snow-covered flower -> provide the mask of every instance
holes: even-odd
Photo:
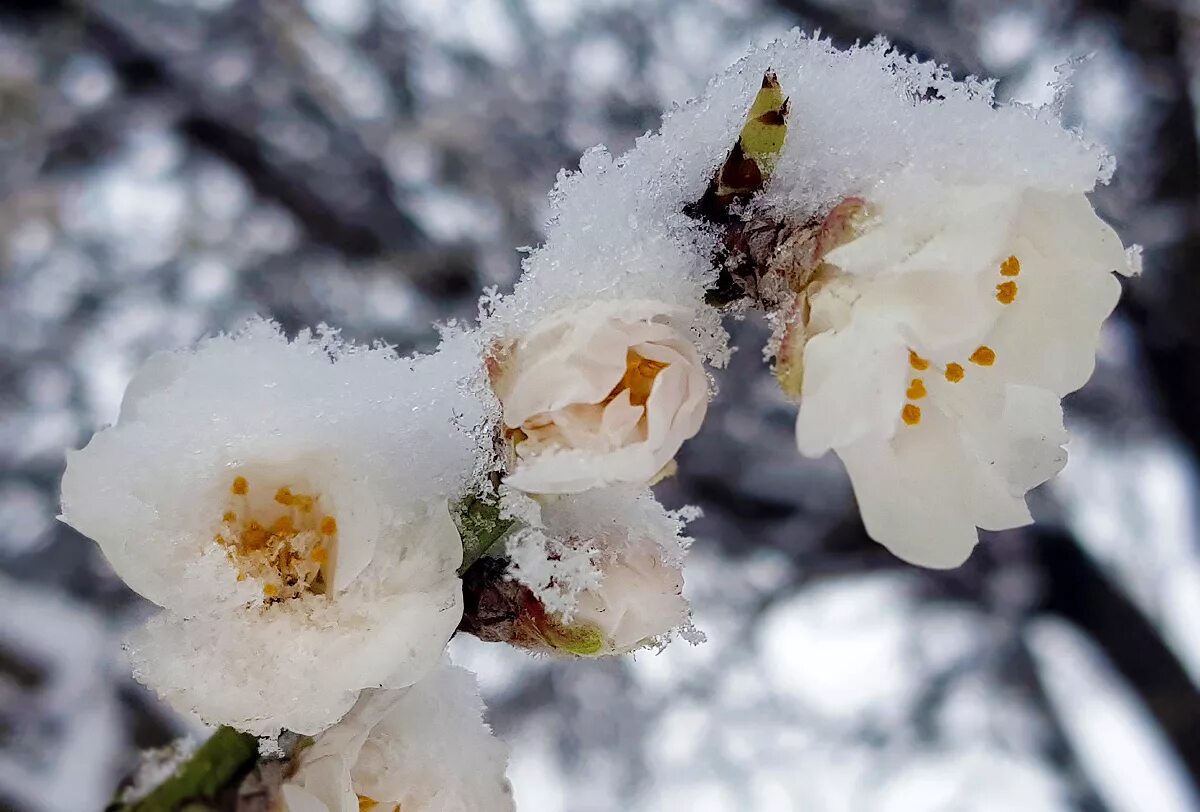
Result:
[[[1132,273],[1125,249],[1111,228],[1096,216],[1086,196],[1001,185],[953,185],[918,176],[899,175],[877,185],[850,240],[828,252],[799,301],[780,352],[803,367],[783,377],[799,381],[798,449],[813,457],[833,448],[847,466],[868,533],[900,557],[930,567],[960,565],[977,541],[977,528],[999,530],[1031,522],[1024,494],[1059,471],[1066,459],[1060,397],[1081,387],[1091,375],[1100,327],[1119,299],[1120,286],[1112,272]]]
[[[483,717],[483,707],[473,675],[462,669],[444,664],[407,689],[364,692],[358,703],[339,723],[316,738],[313,744],[300,753],[293,773],[281,788],[286,812],[502,812],[515,809],[505,774],[508,748],[493,736]]]
[[[503,429],[514,448],[514,465],[506,483],[530,493],[572,493],[612,483],[644,483],[652,480],[675,456],[683,442],[697,433],[707,410],[708,381],[694,344],[679,326],[690,314],[680,307],[644,299],[596,303],[555,313],[500,351],[492,361],[492,385],[503,407]]]
[[[527,645],[548,647],[582,656],[622,654],[664,643],[672,632],[690,629],[690,607],[683,595],[683,560],[689,540],[682,534],[687,515],[663,509],[647,488],[616,487],[574,496],[546,497],[541,513],[541,527],[513,538],[507,545],[516,578],[530,588],[538,601],[524,607],[523,627],[517,631]]]
[[[181,710],[196,711],[204,720],[267,735],[284,727],[301,733],[315,733],[339,719],[365,686],[406,686],[435,665],[461,614],[461,584],[456,575],[463,548],[442,494],[451,492],[460,460],[448,403],[410,401],[405,393],[426,386],[419,371],[384,350],[347,347],[332,337],[303,334],[291,344],[268,322],[254,322],[239,336],[208,339],[193,352],[154,356],[129,385],[117,425],[98,433],[84,450],[70,453],[63,483],[63,520],[97,541],[115,571],[136,591],[166,610],[133,635],[129,644],[136,675]],[[423,457],[420,473],[402,464],[411,454]]]

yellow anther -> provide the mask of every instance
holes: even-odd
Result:
[[[379,805],[379,802],[365,795],[357,795],[359,812],[369,812]]]
[[[284,510],[268,508],[254,519],[257,505],[235,501],[225,507],[222,517],[224,523],[215,538],[237,569],[237,579],[256,578],[262,586],[264,597],[271,602],[287,600],[307,594],[325,594],[327,573],[322,571],[334,555],[337,529],[335,519],[320,512],[319,496],[293,492],[287,485],[274,491],[274,501],[284,506]],[[231,490],[241,496],[249,491],[245,477],[237,477]]]
[[[969,358],[969,361],[980,366],[989,366],[993,365],[996,359],[996,354],[992,349],[986,346],[979,346],[972,354]]]
[[[952,362],[947,364],[945,371],[945,376],[946,380],[952,383],[956,383],[960,381],[964,378],[965,374],[964,368],[958,363]]]
[[[996,285],[996,300],[1005,305],[1012,304],[1015,300],[1017,295],[1018,289],[1017,283],[1013,281],[1007,281]]]
[[[908,403],[903,408],[901,412],[901,416],[904,423],[910,426],[914,426],[920,423],[921,419],[921,409],[914,404]]]
[[[1020,262],[1016,256],[1010,256],[1001,263],[1000,270],[1001,275],[1011,277],[1020,275],[1021,269]]]
[[[906,392],[906,397],[911,400],[917,400],[923,398],[928,394],[922,378],[914,378]]]
[[[248,491],[248,482],[246,478],[242,476],[237,476],[234,480],[230,491],[235,495],[246,495]]]
[[[631,348],[627,353],[626,370],[622,379],[612,391],[606,400],[610,401],[626,389],[629,391],[630,403],[635,406],[644,406],[647,402],[658,374],[667,367],[668,363],[645,358]]]
[[[246,525],[241,537],[242,546],[248,549],[256,549],[264,546],[268,538],[268,532],[257,522],[252,520]]]
[[[909,355],[909,362],[911,367],[916,370],[921,371],[928,369],[929,365],[929,361],[920,357],[916,352],[910,350]]]

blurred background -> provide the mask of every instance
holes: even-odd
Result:
[[[457,661],[479,671],[495,728],[514,748],[510,774],[523,812],[802,810],[806,812],[1171,812],[1200,809],[1200,528],[1196,465],[1200,444],[1200,200],[1196,97],[1200,90],[1200,3],[1190,0],[481,0],[11,0],[0,7],[0,809],[10,812],[99,810],[140,749],[198,730],[130,679],[119,639],[151,609],[114,577],[93,545],[54,520],[64,451],[114,419],[125,383],[145,356],[268,313],[291,330],[327,320],[356,340],[384,339],[407,351],[434,347],[433,321],[473,317],[480,288],[512,285],[522,246],[538,244],[553,178],[596,142],[618,154],[746,49],[797,25],[847,45],[882,33],[906,51],[998,80],[999,97],[1045,104],[1060,64],[1075,63],[1063,116],[1119,156],[1117,179],[1095,201],[1128,241],[1146,245],[1146,275],[1133,281],[1105,333],[1096,378],[1067,404],[1074,438],[1065,474],[1033,496],[1038,525],[988,537],[964,569],[930,573],[902,565],[866,539],[837,460],[802,461],[791,444],[792,415],[759,360],[765,329],[754,319],[730,325],[740,346],[703,433],[684,448],[679,476],[660,488],[668,505],[702,504],[686,587],[709,642],[625,661],[558,662],[464,639],[452,644]]]

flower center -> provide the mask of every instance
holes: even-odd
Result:
[[[1021,274],[1021,265],[1017,256],[1010,256],[1000,264],[1000,275],[1009,279],[996,285],[996,298],[1002,305],[1010,305],[1015,301],[1018,289],[1016,282],[1011,279]],[[928,395],[924,380],[920,377],[912,377],[906,392],[907,403],[902,407],[901,416],[903,423],[909,426],[917,426],[921,421],[921,408],[913,402]],[[971,363],[981,367],[990,367],[996,362],[996,352],[986,345],[981,345],[966,359]],[[941,371],[948,382],[957,383],[963,380],[966,374],[964,367],[959,363],[951,361],[945,364]],[[932,363],[910,348],[909,355],[909,365],[915,372],[926,372]]]
[[[632,348],[627,351],[626,370],[621,380],[603,402],[608,403],[625,390],[629,391],[631,404],[635,406],[644,406],[647,402],[658,374],[669,365],[668,363],[647,359]]]
[[[252,576],[261,582],[264,596],[269,603],[297,597],[306,593],[324,594],[330,580],[331,554],[335,548],[338,531],[336,517],[320,511],[320,496],[294,491],[287,485],[277,488],[270,500],[251,491],[251,484],[245,476],[237,476],[231,485],[228,505],[221,518],[221,529],[214,537],[238,568],[238,581]]]

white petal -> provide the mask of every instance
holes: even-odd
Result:
[[[954,568],[965,561],[979,539],[962,478],[961,458],[952,424],[945,418],[933,412],[924,417],[920,425],[903,429],[891,443],[866,440],[836,451],[846,466],[868,534],[900,558],[917,565],[934,568]]]
[[[665,462],[644,443],[636,443],[610,452],[598,453],[569,449],[544,452],[534,458],[524,461],[504,479],[506,484],[527,493],[544,494],[576,493],[619,482],[647,482],[659,472]]]
[[[1129,275],[1132,271],[1128,262],[1128,255],[1116,231],[1098,216],[1085,194],[1063,195],[1030,190],[1025,193],[1015,233],[1029,240],[1051,259],[1053,264],[1068,263],[1088,268],[1095,274],[1107,274],[1113,272]]]
[[[329,806],[308,791],[295,784],[285,784],[280,788],[284,804],[284,812],[344,812],[338,807],[334,807],[332,811]]]
[[[866,438],[882,439],[891,435],[898,421],[908,374],[908,351],[903,341],[895,333],[872,324],[855,322],[843,330],[822,333],[809,339],[804,354],[804,380],[796,431],[798,447],[807,456],[818,456],[831,448],[839,448]]]
[[[409,689],[393,708],[376,723],[360,752],[351,772],[355,791],[384,805],[397,804],[405,812],[513,812],[513,800],[505,774],[507,750],[483,721],[483,708],[473,676],[461,669],[443,665]]]
[[[186,367],[186,356],[176,352],[165,351],[152,354],[139,369],[126,388],[121,404],[118,422],[125,423],[137,419],[139,407],[144,400],[164,390],[181,375]]]
[[[1021,261],[1021,273],[1015,280],[1018,286],[1017,298],[1004,312],[987,340],[998,356],[993,370],[1009,381],[1047,388],[1061,396],[1080,388],[1090,377],[1095,365],[1095,354],[1102,325],[1115,306],[1120,294],[1120,285],[1115,276],[1102,266],[1086,266],[1075,262],[1051,263],[1037,246],[1022,238],[1014,243],[1013,253]]]
[[[825,260],[850,274],[867,276],[918,271],[974,274],[998,260],[1017,213],[1017,195],[1011,190],[999,187],[956,187],[933,184],[914,200],[917,189],[910,184],[900,182],[884,187],[883,195],[870,202],[877,214],[860,236],[829,253]]]

